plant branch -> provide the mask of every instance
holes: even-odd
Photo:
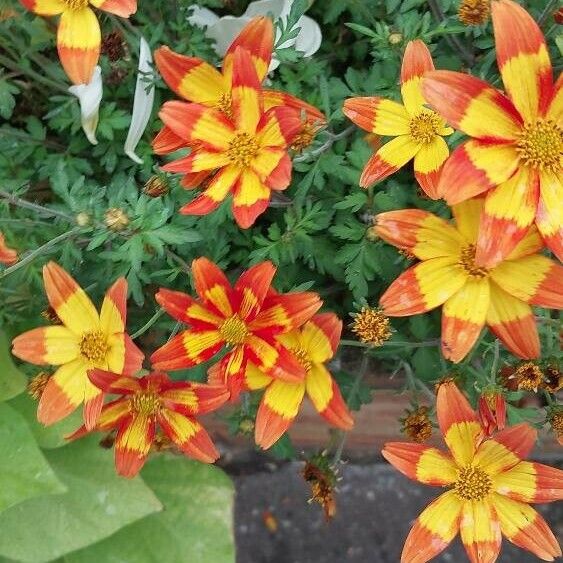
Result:
[[[335,134],[327,130],[326,133],[328,133],[329,137],[326,142],[317,148],[302,154],[293,159],[293,162],[304,162],[311,159],[316,157],[325,152],[329,150],[335,142],[344,138],[348,136],[354,132],[356,128],[352,125],[341,132],[337,134]]]
[[[549,15],[553,10],[555,6],[558,2],[558,0],[549,0],[546,5],[544,9],[540,15],[537,21],[538,25],[540,27],[544,24],[547,19]]]
[[[30,202],[7,192],[0,190],[0,198],[6,199],[11,204],[23,208],[29,209],[44,214],[63,218],[71,223],[75,223],[75,219],[71,215]]]
[[[15,72],[26,75],[33,80],[51,88],[55,89],[66,94],[68,94],[67,88],[59,84],[53,80],[42,75],[29,68],[23,68],[8,58],[0,54],[0,65],[4,66]]]
[[[159,308],[153,316],[137,331],[131,335],[131,339],[135,339],[143,334],[150,328],[154,325],[157,320],[163,315],[165,311],[163,308]]]

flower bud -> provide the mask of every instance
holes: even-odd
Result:
[[[111,208],[106,211],[105,216],[105,223],[108,228],[113,231],[117,232],[121,231],[125,229],[129,223],[129,219],[127,215],[122,208]]]
[[[484,390],[479,399],[478,408],[478,413],[481,424],[487,436],[491,436],[495,431],[504,429],[506,425],[506,401],[500,389]]]

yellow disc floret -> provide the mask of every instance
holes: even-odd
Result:
[[[460,470],[456,481],[453,486],[455,492],[461,499],[468,500],[482,500],[492,491],[492,479],[485,471],[478,467],[469,466]]]
[[[259,145],[256,139],[244,131],[235,135],[235,137],[230,141],[228,150],[227,151],[228,156],[232,163],[241,168],[245,168],[249,166],[252,160],[255,158],[259,151]]]
[[[516,149],[519,154],[521,160],[524,164],[537,169],[549,169],[555,171],[561,170],[563,155],[563,129],[556,124],[553,120],[547,120],[539,119],[534,123],[530,123],[525,125],[516,144]]]
[[[248,330],[246,325],[242,319],[236,314],[224,321],[219,330],[221,335],[226,342],[231,345],[239,345],[244,343],[248,335]]]
[[[106,335],[100,331],[91,331],[83,334],[79,345],[80,351],[83,357],[90,362],[96,363],[97,364],[101,362],[106,358],[109,348]]]
[[[138,415],[151,417],[156,415],[163,406],[159,397],[156,393],[149,391],[146,392],[136,393],[129,398],[129,405],[131,410]]]
[[[481,278],[488,275],[488,269],[476,266],[474,261],[475,257],[475,245],[470,244],[462,248],[459,259],[458,263],[469,276]]]
[[[442,119],[434,112],[429,110],[425,110],[411,118],[409,125],[410,135],[417,143],[427,144],[432,142],[439,133],[443,126]]]
[[[360,312],[354,315],[354,320],[351,329],[358,337],[361,342],[370,344],[374,346],[380,346],[392,336],[389,319],[382,311],[368,307],[363,307]]]
[[[80,10],[86,8],[89,4],[89,0],[63,0],[63,2],[67,7],[68,9],[73,10]]]

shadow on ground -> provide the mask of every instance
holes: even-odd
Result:
[[[235,477],[237,490],[236,517],[237,563],[399,563],[403,543],[412,522],[427,503],[439,493],[440,489],[419,485],[408,480],[386,465],[377,463],[369,465],[347,465],[343,468],[336,516],[332,522],[326,523],[320,507],[308,504],[309,490],[300,475],[301,464],[291,463],[274,469]],[[563,537],[563,503],[538,506],[560,541]],[[531,563],[539,560],[514,547],[504,539],[499,563]],[[446,552],[434,560],[438,563],[463,563],[468,560],[457,540]],[[277,532],[270,531],[263,520],[268,511],[277,522]]]

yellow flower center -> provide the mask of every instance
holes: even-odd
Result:
[[[259,150],[259,146],[257,140],[252,136],[245,132],[237,134],[230,142],[227,152],[228,156],[232,163],[241,168],[245,168],[249,166],[251,161],[255,158]]]
[[[224,113],[229,119],[233,119],[232,102],[232,97],[230,93],[222,93],[218,101],[215,105],[215,108]]]
[[[79,346],[82,356],[89,361],[95,363],[100,363],[106,358],[109,348],[106,336],[100,331],[93,331],[83,334]]]
[[[311,144],[314,139],[315,135],[316,129],[312,123],[307,122],[302,125],[301,129],[294,139],[290,147],[293,151],[299,152]]]
[[[311,370],[312,364],[308,354],[304,349],[300,348],[291,348],[290,351],[296,358],[301,365],[303,366],[307,373]]]
[[[511,377],[517,381],[518,388],[519,390],[536,391],[542,384],[544,380],[544,374],[541,368],[536,364],[532,362],[525,362],[519,366]]]
[[[231,345],[239,345],[244,343],[248,335],[248,330],[246,324],[241,320],[237,314],[224,321],[219,330],[221,335],[226,342]]]
[[[425,144],[432,142],[438,133],[442,126],[442,120],[434,111],[426,110],[411,118],[409,125],[411,137],[417,142]]]
[[[539,119],[534,123],[530,123],[525,125],[516,144],[516,149],[519,154],[521,160],[524,164],[538,169],[542,169],[546,168],[555,171],[561,168],[563,153],[563,129],[556,124],[553,120],[547,120]]]
[[[467,25],[480,25],[486,22],[490,15],[490,0],[463,0],[460,4],[458,11],[458,16],[461,22]]]
[[[159,397],[156,393],[150,391],[133,394],[129,399],[129,406],[132,412],[139,415],[146,416],[155,416],[163,406]]]
[[[80,10],[86,8],[89,4],[89,0],[63,0],[63,3],[71,10]]]
[[[482,500],[489,494],[492,489],[492,479],[487,473],[478,467],[469,466],[460,470],[458,478],[453,487],[455,492],[461,499],[468,500]]]
[[[389,319],[382,311],[368,307],[363,307],[360,312],[354,315],[354,321],[351,327],[352,332],[356,334],[361,342],[370,344],[374,346],[380,346],[392,336]]]
[[[471,244],[462,248],[459,260],[458,265],[462,267],[467,274],[471,276],[480,278],[488,276],[488,269],[476,266],[474,261],[475,255],[475,245]]]

